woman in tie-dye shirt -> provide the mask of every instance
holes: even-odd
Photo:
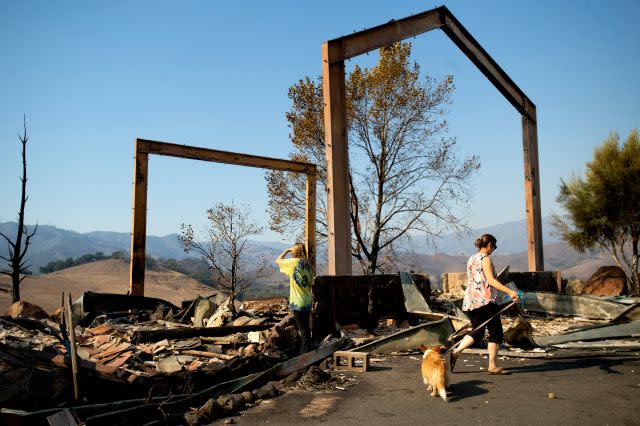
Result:
[[[480,250],[469,258],[467,265],[467,285],[464,295],[462,308],[468,315],[473,329],[479,327],[476,331],[465,336],[458,347],[451,354],[451,368],[453,369],[455,362],[463,350],[482,340],[486,328],[489,332],[489,341],[488,345],[489,363],[487,370],[490,374],[510,374],[496,365],[497,353],[503,337],[502,327],[498,313],[500,309],[495,302],[498,291],[507,293],[513,301],[518,299],[516,292],[500,283],[495,277],[495,272],[491,256],[497,247],[497,241],[495,237],[489,234],[485,234],[476,240],[475,246]],[[479,326],[491,318],[489,322],[483,326]]]
[[[311,340],[310,323],[310,313],[313,301],[312,290],[314,275],[312,267],[307,257],[305,245],[301,243],[296,243],[295,245],[285,250],[275,261],[281,272],[289,277],[290,288],[289,305],[297,325],[302,342],[301,352],[304,353],[311,349],[314,345]],[[291,253],[291,258],[285,258],[288,253]]]

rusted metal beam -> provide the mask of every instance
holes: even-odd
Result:
[[[144,296],[145,251],[146,241],[146,227],[148,155],[153,154],[229,164],[307,174],[307,197],[305,230],[306,238],[307,252],[314,268],[316,260],[315,233],[316,208],[315,195],[317,166],[315,164],[218,150],[143,139],[136,139],[135,144],[133,214],[130,273],[130,295]]]
[[[536,122],[529,119],[523,115],[522,118],[523,140],[524,172],[524,181],[526,212],[527,236],[528,258],[528,263],[529,271],[544,271],[542,228],[540,197],[540,190],[537,139],[537,127]]]
[[[315,166],[309,163],[245,154],[192,146],[182,145],[165,142],[146,140],[149,145],[149,153],[153,154],[169,156],[199,160],[252,167],[278,170],[301,173],[308,173],[311,167],[315,168]]]
[[[316,229],[316,169],[314,165],[313,170],[314,171],[307,174],[306,185],[306,205],[305,228],[305,242],[308,259],[312,266],[315,275],[316,272],[316,241],[315,237]]]
[[[144,296],[144,286],[146,243],[146,222],[148,175],[148,161],[149,145],[148,141],[137,139],[135,145],[133,196],[132,231],[131,250],[130,273],[130,295]]]
[[[444,25],[441,28],[445,33],[492,83],[519,112],[535,122],[536,120],[535,105],[528,99],[524,93],[486,51],[464,27],[446,7],[442,6],[440,9],[442,13]]]
[[[443,21],[442,12],[445,7],[440,7],[419,14],[410,16],[399,20],[392,20],[387,23],[335,39],[329,41],[328,45],[327,58],[330,64],[341,62],[345,60],[377,49],[401,40],[421,34],[437,28],[443,25]]]
[[[328,257],[327,274],[332,275],[351,275],[352,271],[349,176],[346,116],[345,69],[344,61],[330,63],[329,54],[329,42],[322,45],[325,137],[327,168],[327,214],[328,236]]]

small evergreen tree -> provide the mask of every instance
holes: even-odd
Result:
[[[611,134],[600,147],[595,148],[593,160],[586,165],[585,177],[573,176],[567,181],[562,180],[557,200],[568,213],[564,218],[557,214],[552,215],[553,224],[564,241],[580,252],[596,248],[610,253],[617,265],[625,271],[630,295],[638,295],[639,285],[638,268],[640,232],[640,138],[637,129],[630,133],[625,143],[621,145],[618,134]]]

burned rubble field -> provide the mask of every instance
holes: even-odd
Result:
[[[244,302],[233,312],[221,294],[197,298],[178,307],[161,299],[89,292],[50,315],[28,302],[16,302],[0,320],[0,424],[134,424],[206,424],[237,415],[286,394],[347,394],[358,389],[382,370],[393,377],[396,359],[418,361],[422,354],[416,350],[421,344],[450,346],[471,329],[453,295],[431,290],[427,281],[401,274],[353,280],[353,286],[331,279],[317,281],[314,336],[327,336],[311,352],[301,353],[301,341],[284,297]],[[640,298],[579,296],[529,291],[524,293],[524,308],[515,305],[501,315],[506,339],[499,356],[507,360],[529,360],[541,363],[550,360],[619,357],[637,360],[640,347]],[[322,296],[339,290],[342,306],[331,305],[332,298]],[[481,345],[466,352],[466,357],[486,355]],[[332,321],[339,330],[321,328]]]

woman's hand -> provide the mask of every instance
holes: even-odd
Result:
[[[282,252],[275,261],[275,262],[278,266],[280,262],[281,261],[286,257],[287,253],[292,252],[292,248],[288,248]]]
[[[512,300],[513,301],[517,301],[519,299],[518,295],[516,291],[510,290],[509,295]]]

